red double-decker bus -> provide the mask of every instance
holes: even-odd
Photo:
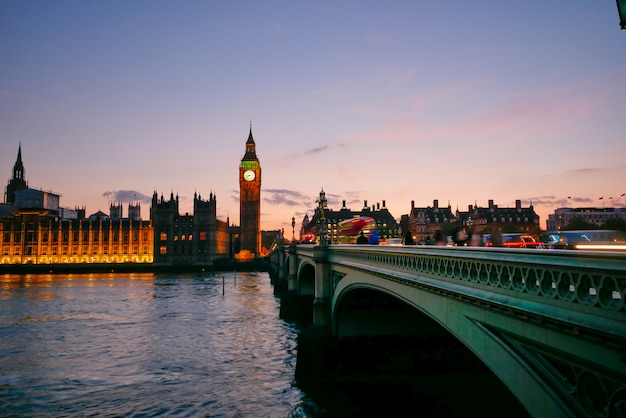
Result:
[[[359,217],[342,221],[337,224],[337,244],[355,243],[361,232],[368,238],[376,228],[376,223],[373,217]]]

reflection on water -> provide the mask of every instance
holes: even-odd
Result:
[[[222,276],[163,276],[148,274],[123,274],[0,276],[0,331],[3,337],[0,343],[0,415],[35,416],[109,415],[122,416],[139,414],[149,416],[179,414],[185,416],[297,416],[304,397],[293,384],[296,330],[294,326],[278,319],[278,304],[266,274],[248,275],[232,273],[222,281]]]
[[[294,380],[299,325],[279,319],[279,304],[266,273],[231,273],[213,275],[100,274],[0,276],[0,416],[126,416],[299,417],[376,416],[409,409],[423,416],[464,416],[454,414],[455,408],[430,390],[437,382],[429,381],[416,393],[416,386],[353,382],[300,387]],[[474,389],[476,382],[461,382]],[[447,387],[452,382],[446,381],[438,386]]]

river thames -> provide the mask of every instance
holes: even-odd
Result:
[[[144,417],[167,416],[194,417],[303,417],[370,416],[409,410],[420,416],[464,416],[451,402],[415,397],[410,393],[389,385],[355,385],[300,388],[295,379],[298,334],[305,325],[280,319],[280,299],[275,297],[268,273],[230,273],[184,275],[132,274],[0,275],[0,417],[70,417],[79,416]],[[493,411],[484,405],[478,407],[486,417],[505,413],[509,416],[524,416],[517,405]]]

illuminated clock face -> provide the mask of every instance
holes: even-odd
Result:
[[[254,171],[250,170],[248,170],[244,172],[243,176],[245,181],[250,181],[254,180],[255,176],[255,175]]]

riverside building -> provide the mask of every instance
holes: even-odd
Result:
[[[230,233],[228,223],[216,219],[216,197],[212,192],[207,200],[203,200],[200,195],[194,193],[194,213],[181,215],[178,209],[178,197],[171,196],[168,201],[154,193],[150,210],[150,219],[144,220],[141,216],[141,207],[138,203],[128,204],[128,216],[124,216],[121,202],[110,204],[110,216],[100,211],[86,218],[84,208],[68,209],[60,206],[60,195],[52,192],[29,188],[24,176],[24,168],[20,143],[12,175],[5,190],[5,202],[0,205],[0,264],[92,264],[125,263],[150,264],[157,266],[211,266],[217,259],[230,257],[238,244],[233,242],[231,237],[239,235]]]
[[[587,223],[600,227],[610,220],[621,220],[626,221],[626,208],[615,208],[611,207],[607,208],[586,207],[576,208],[557,208],[553,214],[549,214],[546,224],[548,232],[558,232],[573,221],[577,219],[581,219]]]
[[[300,240],[308,241],[304,237],[309,236],[318,237],[321,231],[326,234],[329,243],[336,243],[338,240],[338,225],[341,221],[361,217],[370,217],[374,219],[376,223],[376,228],[381,239],[400,238],[400,231],[397,222],[386,206],[385,200],[370,207],[365,199],[363,206],[360,210],[356,211],[347,208],[345,199],[342,202],[342,207],[338,210],[334,210],[328,207],[325,193],[322,189],[319,196],[319,205],[315,210],[311,219],[306,215],[303,220],[300,230]]]

